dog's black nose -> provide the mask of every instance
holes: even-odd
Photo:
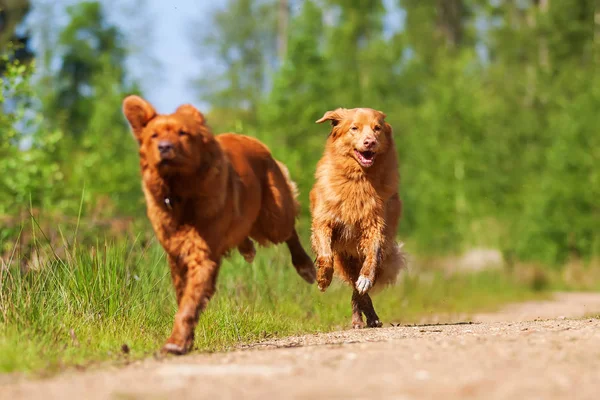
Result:
[[[173,143],[169,141],[163,140],[165,141],[160,141],[158,144],[158,149],[161,154],[164,153],[166,153],[172,150],[173,148]]]

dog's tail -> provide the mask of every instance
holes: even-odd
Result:
[[[275,160],[286,181],[291,192],[294,200],[295,211],[295,215],[298,216],[300,209],[300,205],[298,199],[298,188],[295,182],[291,179],[289,171],[285,164],[277,160]]]
[[[376,281],[374,286],[370,293],[375,293],[388,286],[395,284],[400,271],[407,267],[407,255],[403,250],[404,243],[398,242],[392,246],[382,263],[381,268],[378,273]]]

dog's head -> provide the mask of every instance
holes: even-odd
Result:
[[[203,114],[190,104],[180,106],[172,115],[158,115],[150,103],[138,96],[131,96],[125,97],[123,104],[123,112],[129,123],[133,134],[139,143],[141,163],[143,167],[155,168],[162,175],[181,173],[194,173],[206,160],[205,159],[209,154],[208,150],[214,139],[207,126]]]
[[[392,128],[385,120],[386,115],[379,111],[368,108],[359,108],[349,109],[339,108],[332,111],[328,111],[315,123],[322,123],[326,121],[331,121],[332,126],[331,137],[333,147],[338,154],[345,155],[354,159],[362,168],[369,168],[374,164],[378,155],[387,151],[391,142]]]

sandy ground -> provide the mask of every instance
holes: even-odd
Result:
[[[470,319],[471,323],[390,327],[294,337],[264,342],[234,352],[196,355],[162,360],[145,360],[123,368],[114,368],[85,372],[70,372],[45,380],[0,381],[0,399],[11,399],[310,399],[600,399],[600,318],[600,294],[572,294],[556,294],[554,300],[509,306],[498,313],[477,315]]]

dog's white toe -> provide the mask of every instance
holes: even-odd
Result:
[[[356,282],[356,288],[360,295],[364,294],[369,290],[370,290],[373,285],[372,281],[368,278],[362,275],[361,275]]]
[[[167,343],[162,347],[163,352],[164,352],[177,355],[181,355],[185,354],[185,352],[184,348],[176,344],[172,343]]]

